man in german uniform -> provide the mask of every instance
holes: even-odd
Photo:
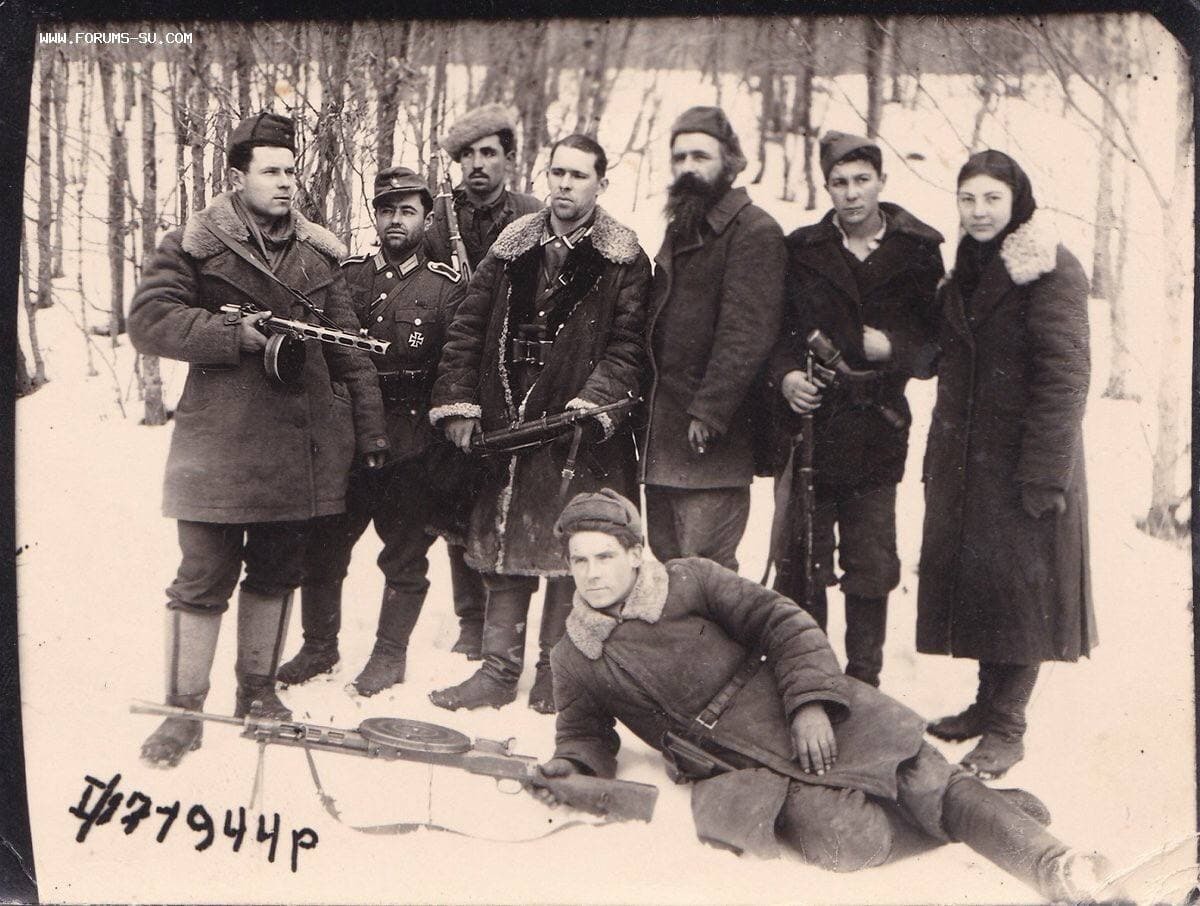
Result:
[[[387,356],[373,356],[384,402],[391,461],[381,470],[352,472],[346,514],[318,521],[311,535],[302,590],[303,645],[296,657],[279,669],[278,677],[284,683],[300,683],[329,670],[337,663],[342,589],[353,547],[372,521],[385,546],[378,560],[385,582],[375,647],[353,686],[366,697],[404,681],[407,645],[429,588],[427,553],[435,538],[426,531],[436,502],[430,490],[434,432],[428,420],[429,397],[446,330],[465,291],[465,282],[450,266],[427,260],[421,250],[432,207],[432,196],[419,176],[408,168],[396,167],[381,171],[375,178],[373,208],[381,248],[378,253],[350,258],[342,266],[363,334],[392,343]]]
[[[489,104],[470,110],[450,127],[439,144],[461,168],[461,183],[453,190],[452,203],[467,256],[470,272],[474,272],[503,229],[518,217],[540,210],[543,204],[534,196],[511,191],[506,186],[509,169],[516,159],[515,115],[501,104]],[[454,605],[460,624],[460,636],[452,650],[466,655],[471,660],[479,660],[486,593],[481,576],[464,563],[465,520],[470,501],[458,500],[464,507],[461,514],[463,524],[447,534]],[[424,244],[425,253],[432,260],[449,263],[452,259],[450,236],[443,199],[439,198]]]

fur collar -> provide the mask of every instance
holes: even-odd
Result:
[[[1056,269],[1058,238],[1049,221],[1040,211],[1035,211],[1032,217],[1006,237],[1001,246],[1000,255],[1013,282],[1018,285],[1027,284]]]
[[[204,226],[211,223],[238,239],[248,241],[250,237],[246,226],[238,216],[232,204],[232,192],[225,192],[215,197],[207,207],[193,215],[185,225],[182,240],[183,249],[194,258],[206,259],[226,249],[225,243]],[[321,252],[339,261],[347,256],[347,249],[330,231],[307,220],[297,211],[293,211],[296,236],[299,240],[307,242]]]
[[[620,621],[639,619],[650,624],[656,623],[661,616],[667,599],[669,579],[666,567],[651,559],[645,559],[634,587],[626,600]],[[597,660],[601,655],[604,642],[620,622],[616,619],[593,609],[576,592],[573,609],[569,615],[566,626],[567,634],[578,649],[591,660]]]
[[[640,248],[636,234],[630,229],[622,225],[597,205],[590,238],[591,245],[602,257],[618,265],[630,264],[637,258]],[[491,248],[491,252],[498,258],[505,261],[512,261],[534,248],[540,241],[549,217],[549,210],[541,210],[523,216],[515,220],[503,230]]]

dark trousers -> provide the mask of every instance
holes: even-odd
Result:
[[[738,565],[736,553],[747,524],[750,507],[750,487],[703,489],[676,488],[647,484],[646,489],[646,509],[648,540],[652,553],[662,563],[683,557],[705,557],[736,572]]]
[[[311,522],[297,521],[238,524],[194,522],[179,519],[177,526],[182,558],[176,577],[166,590],[168,607],[204,613],[222,613],[227,610],[244,563],[245,575],[241,585],[246,591],[268,596],[283,595],[299,586],[303,577],[305,548]]]
[[[345,513],[314,520],[305,557],[304,584],[334,584],[343,580],[347,574],[353,548],[372,522],[384,545],[377,562],[388,585],[400,591],[423,595],[429,587],[427,553],[436,538],[427,532],[431,499],[423,461],[418,459],[401,462],[378,471],[357,469],[351,473]]]

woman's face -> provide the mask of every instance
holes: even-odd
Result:
[[[980,242],[986,242],[996,237],[1007,225],[1012,218],[1013,192],[1007,184],[990,176],[980,174],[967,179],[958,187],[957,202],[962,226],[968,235]]]

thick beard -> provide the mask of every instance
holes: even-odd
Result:
[[[731,184],[723,175],[711,184],[692,173],[687,173],[676,179],[668,189],[668,197],[665,208],[669,231],[680,237],[689,237],[699,235],[700,227],[708,212],[727,191]]]

